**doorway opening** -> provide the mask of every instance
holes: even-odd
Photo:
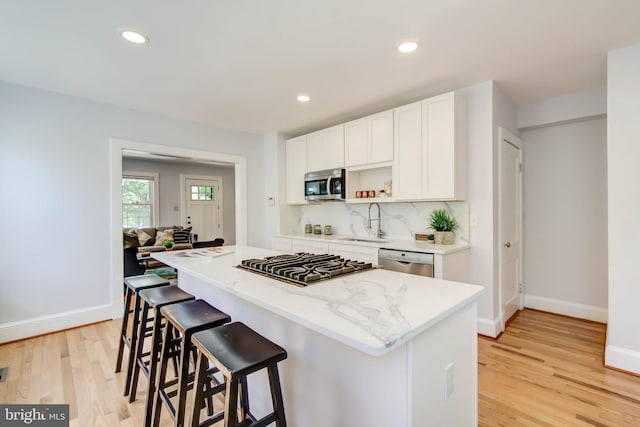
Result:
[[[504,129],[500,127],[498,131],[499,139],[499,154],[498,158],[499,172],[498,244],[498,263],[500,318],[501,331],[505,330],[505,322],[523,307],[522,270],[522,182],[522,155],[523,145],[521,140]]]
[[[123,223],[122,196],[122,178],[123,174],[122,165],[124,153],[149,153],[158,156],[173,157],[189,161],[200,161],[223,164],[233,167],[235,183],[235,243],[239,245],[246,245],[247,241],[247,159],[244,157],[190,149],[186,148],[160,145],[136,141],[111,138],[110,143],[110,161],[111,183],[110,187],[111,203],[111,255],[112,313],[113,318],[120,317],[123,311],[122,291],[123,273],[123,256],[122,227]]]

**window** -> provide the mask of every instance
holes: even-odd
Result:
[[[122,184],[122,199],[123,221],[123,227],[128,228],[132,228],[151,227],[155,226],[155,218],[157,218],[155,202],[156,194],[155,184],[157,176],[149,175],[123,175]]]
[[[191,200],[195,201],[198,200],[204,201],[207,200],[213,200],[213,187],[209,186],[201,186],[191,185]]]

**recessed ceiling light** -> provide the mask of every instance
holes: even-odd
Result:
[[[137,44],[144,44],[149,42],[149,38],[137,32],[128,30],[125,30],[121,32],[122,37],[128,41]]]
[[[409,53],[415,51],[419,45],[415,42],[404,42],[398,46],[398,50],[403,53]]]
[[[297,96],[297,100],[300,102],[309,102],[311,98],[307,95],[302,94]]]

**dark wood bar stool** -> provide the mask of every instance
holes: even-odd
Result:
[[[153,405],[153,395],[155,391],[155,382],[157,374],[157,363],[161,347],[162,317],[159,310],[167,305],[196,300],[194,296],[175,286],[169,286],[140,291],[139,295],[142,302],[141,314],[134,368],[129,402],[135,402],[139,375],[141,371],[148,378],[148,388],[147,401],[145,409],[145,425],[149,426],[151,422],[151,412]],[[144,351],[146,337],[151,337],[151,346],[148,352]]]
[[[191,427],[201,427],[208,426],[224,418],[224,427],[248,426],[263,427],[275,422],[277,427],[287,427],[277,363],[287,358],[287,351],[259,334],[240,322],[236,322],[193,334],[192,341],[198,352],[196,371],[195,399],[191,423]],[[264,368],[268,370],[272,400],[273,412],[258,420],[250,412],[248,399],[247,376]],[[200,423],[200,414],[206,398],[225,389],[226,400],[224,412],[215,415]],[[213,370],[219,370],[225,378],[225,384],[211,386],[209,380]],[[238,402],[240,406],[240,421],[238,421]],[[209,361],[213,364],[213,368],[209,368]]]
[[[115,373],[121,372],[122,359],[125,345],[129,348],[128,357],[127,373],[125,381],[124,395],[127,396],[130,391],[131,381],[134,361],[134,357],[137,341],[137,335],[139,326],[140,306],[139,292],[143,290],[171,285],[169,281],[154,274],[133,276],[124,279],[125,293],[124,310]],[[131,335],[129,336],[127,331],[129,324],[129,315],[133,313],[132,320]],[[134,300],[134,308],[130,309],[132,297]]]
[[[190,355],[195,348],[191,342],[191,338],[194,333],[219,326],[232,321],[229,316],[213,307],[203,300],[196,300],[187,302],[165,306],[160,309],[160,315],[167,321],[163,334],[159,370],[155,395],[155,402],[153,414],[153,426],[158,427],[163,404],[167,406],[176,426],[184,426],[184,421],[187,391],[193,387],[194,374],[189,372]],[[166,377],[169,360],[179,352],[178,377],[168,380]],[[177,407],[172,403],[171,398],[177,396]],[[172,339],[175,334],[178,338]]]

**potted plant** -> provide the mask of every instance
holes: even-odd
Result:
[[[458,227],[456,220],[443,209],[435,209],[431,214],[429,221],[429,226],[435,230],[434,235],[434,243],[439,244],[453,244],[453,233]]]
[[[174,242],[170,240],[166,240],[163,245],[166,249],[167,250],[172,250],[174,245]]]

